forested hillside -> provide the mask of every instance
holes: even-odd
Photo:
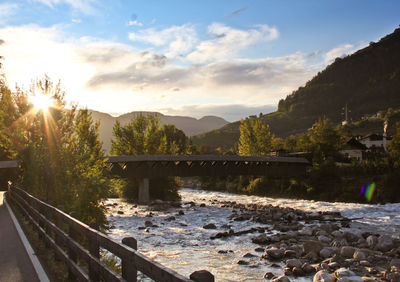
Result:
[[[400,108],[400,29],[396,29],[393,33],[389,34],[376,43],[372,42],[366,47],[344,58],[338,58],[324,70],[318,73],[314,78],[279,102],[277,112],[258,117],[269,124],[272,132],[279,137],[284,137],[306,131],[320,117],[326,117],[335,123],[339,123],[343,118],[343,108],[346,103],[351,111],[350,118],[358,121],[362,115],[375,113],[382,110],[386,110],[390,107]],[[235,122],[213,131],[195,136],[192,141],[198,145],[205,144],[215,147],[221,147],[226,150],[233,146],[239,138],[239,122]]]

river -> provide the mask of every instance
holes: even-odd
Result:
[[[258,257],[263,254],[255,251],[259,245],[252,243],[251,239],[258,234],[254,233],[213,240],[209,238],[221,231],[225,231],[223,225],[230,225],[233,230],[238,231],[256,227],[265,227],[265,225],[250,221],[234,221],[228,218],[232,213],[232,208],[222,208],[218,201],[232,201],[243,204],[259,204],[293,208],[311,212],[326,211],[340,212],[346,218],[360,218],[351,222],[350,228],[377,233],[383,233],[398,237],[400,233],[400,203],[393,204],[377,205],[346,203],[334,203],[314,201],[250,196],[190,189],[180,189],[182,200],[182,208],[177,208],[161,211],[149,211],[147,207],[134,205],[119,199],[107,199],[108,209],[108,220],[113,227],[109,232],[109,236],[119,241],[125,237],[133,237],[137,239],[139,251],[151,258],[187,277],[193,272],[197,270],[205,269],[213,273],[217,281],[262,281],[265,272],[272,272],[277,275],[283,274],[282,268],[271,267],[271,262]],[[218,229],[204,229],[203,225],[214,223]],[[145,221],[150,221],[158,227],[145,227]],[[302,277],[291,281],[310,281],[310,277]],[[239,260],[249,261],[250,265],[237,265]],[[247,253],[256,255],[252,258],[242,258]],[[184,211],[180,216],[178,210]]]

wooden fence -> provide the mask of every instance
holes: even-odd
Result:
[[[137,281],[137,270],[156,281],[193,281],[162,265],[148,258],[136,250],[134,245],[127,246],[119,243],[111,239],[102,233],[86,225],[60,210],[34,197],[25,191],[13,185],[9,185],[9,198],[13,204],[17,205],[27,217],[38,232],[40,237],[46,244],[46,245],[54,250],[57,258],[63,261],[68,268],[70,278],[74,281]],[[122,276],[116,273],[100,260],[100,248],[105,249],[121,259]],[[125,241],[135,241],[133,238]]]

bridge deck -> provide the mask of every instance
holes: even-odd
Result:
[[[266,176],[275,178],[284,177],[296,176],[305,174],[306,168],[310,163],[304,158],[282,157],[259,157],[228,155],[138,155],[136,156],[109,156],[107,162],[113,165],[112,169],[114,173],[127,177],[138,178],[153,178],[171,176],[214,176],[243,175]]]

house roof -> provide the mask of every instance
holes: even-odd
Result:
[[[352,137],[348,139],[344,148],[344,150],[352,150],[356,149],[361,150],[365,150],[368,148],[363,144],[361,143],[353,137]]]

